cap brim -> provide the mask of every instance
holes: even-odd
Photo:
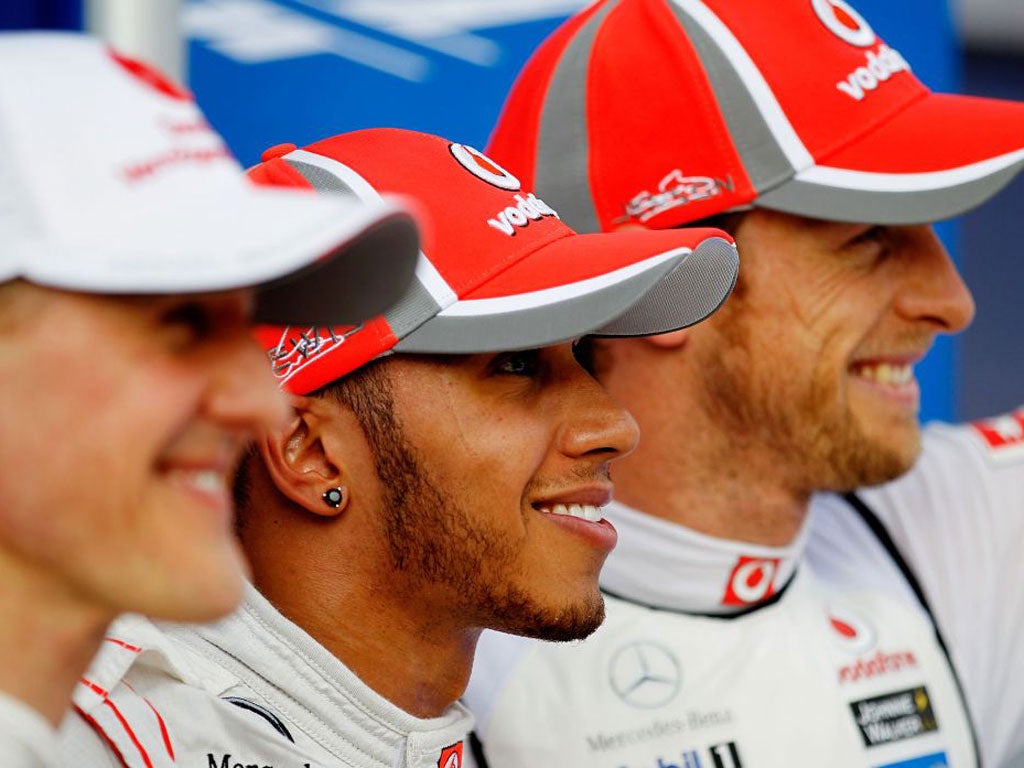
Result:
[[[722,232],[710,229],[686,229],[665,231],[628,230],[614,233],[566,236],[545,245],[439,313],[403,339],[393,348],[400,353],[475,353],[546,346],[587,335],[637,336],[667,332],[697,323],[716,310],[730,293],[738,272],[738,259],[734,243]]]
[[[260,188],[239,176],[239,185],[187,195],[170,210],[158,205],[128,212],[119,220],[93,229],[109,233],[106,239],[96,236],[94,241],[38,244],[25,261],[24,277],[40,284],[88,292],[154,294],[211,292],[252,286],[258,288],[256,320],[284,324],[347,324],[359,322],[383,311],[403,293],[412,278],[419,249],[418,232],[411,214],[392,203],[362,204],[303,191]],[[56,252],[71,249],[76,259]]]
[[[847,144],[773,190],[763,192],[755,202],[757,206],[821,219],[882,224],[911,224],[931,222],[955,216],[978,206],[1005,186],[1024,168],[1024,103],[930,93],[863,134],[857,141]]]

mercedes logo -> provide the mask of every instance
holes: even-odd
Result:
[[[682,675],[678,661],[672,653],[662,645],[648,641],[637,641],[624,646],[615,652],[609,663],[609,682],[614,692],[626,703],[638,708],[651,709],[663,706],[672,700],[681,689]]]

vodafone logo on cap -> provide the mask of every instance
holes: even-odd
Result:
[[[781,561],[777,558],[760,558],[740,556],[731,574],[721,604],[728,606],[746,606],[758,603],[775,594],[775,581]]]
[[[451,153],[462,166],[471,173],[482,180],[502,189],[513,191],[521,190],[521,183],[517,178],[499,165],[474,148],[461,144],[453,143],[450,147]]]
[[[874,44],[877,38],[875,33],[868,23],[859,13],[843,0],[812,0],[812,5],[817,16],[831,32],[849,44],[861,47],[868,47]]]

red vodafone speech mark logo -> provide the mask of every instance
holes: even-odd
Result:
[[[460,164],[475,176],[499,188],[511,191],[518,191],[521,187],[520,181],[512,174],[474,148],[460,144],[450,144],[450,152]]]
[[[756,558],[741,556],[731,574],[721,604],[728,606],[745,606],[755,604],[775,594],[775,578],[779,568],[780,558]]]
[[[109,56],[138,80],[164,95],[177,100],[188,101],[192,100],[190,92],[180,86],[153,67],[141,61],[127,57],[110,48]]]
[[[812,0],[812,5],[817,16],[831,32],[849,44],[861,47],[868,47],[874,44],[877,38],[873,30],[865,19],[853,8],[843,0]]]
[[[972,427],[993,451],[1024,445],[1024,411],[972,423]]]
[[[445,748],[444,748],[438,761],[438,768],[461,768],[462,764],[463,748],[463,741]]]
[[[828,611],[827,617],[839,645],[847,651],[855,654],[859,654],[871,649],[876,644],[876,636],[874,631],[864,619],[850,611],[842,608],[834,607]]]

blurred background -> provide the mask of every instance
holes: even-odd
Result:
[[[258,161],[261,150],[283,141],[301,145],[335,133],[369,126],[398,126],[433,132],[482,149],[513,77],[536,45],[566,17],[588,4],[588,0],[0,0],[0,29],[54,28],[91,29],[131,54],[151,61],[190,85],[207,115],[245,165]],[[1024,285],[1024,178],[1018,178],[1008,189],[974,213],[940,226],[940,233],[956,257],[979,306],[974,326],[955,340],[944,340],[918,370],[923,389],[922,419],[970,420],[1017,408],[1024,398],[1024,305],[1014,287]],[[1017,0],[853,0],[881,36],[909,60],[918,76],[934,89],[1024,100],[1024,6]]]

